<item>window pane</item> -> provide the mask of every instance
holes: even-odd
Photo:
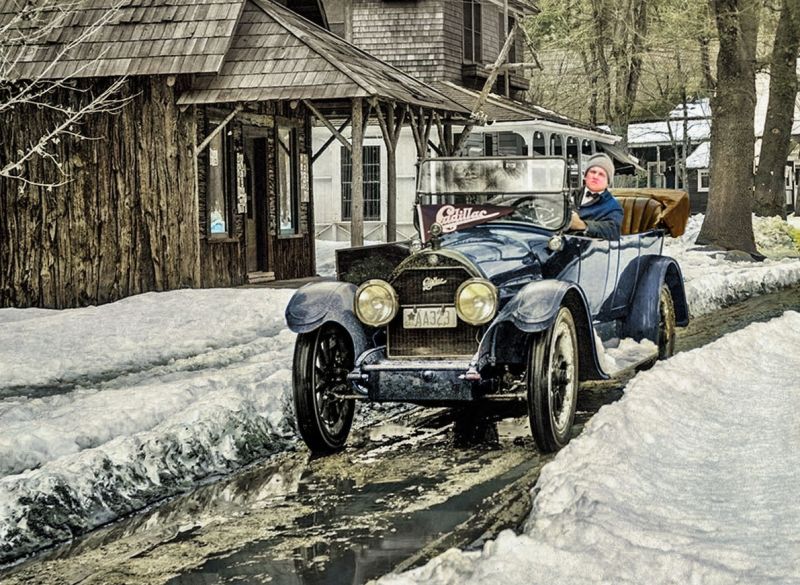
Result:
[[[567,137],[567,158],[571,160],[577,160],[578,156],[578,140],[574,137]]]
[[[279,126],[277,130],[278,141],[277,148],[277,154],[279,225],[281,235],[289,235],[297,233],[297,180],[295,171],[297,162],[296,141],[296,133],[291,127]]]
[[[362,152],[363,185],[364,199],[364,220],[380,220],[380,146],[364,146]],[[341,147],[341,180],[342,202],[342,220],[352,220],[352,157],[349,150],[345,147]]]
[[[586,139],[585,138],[582,142],[582,148],[581,150],[582,154],[587,155],[591,155],[592,153],[592,145],[590,140]]]
[[[546,153],[546,148],[544,134],[538,131],[534,133],[533,140],[533,151],[538,154],[545,155]]]
[[[550,156],[563,156],[563,146],[561,136],[556,134],[552,134],[550,138]]]
[[[227,153],[225,149],[224,131],[216,134],[209,144],[208,171],[208,212],[209,234],[219,236],[228,235],[230,227],[228,221],[229,216],[225,190],[226,185],[225,166],[227,158]]]

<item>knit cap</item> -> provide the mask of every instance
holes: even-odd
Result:
[[[615,171],[614,163],[611,158],[605,153],[596,153],[587,159],[585,168],[587,172],[592,167],[600,167],[606,172],[609,185],[612,185]]]

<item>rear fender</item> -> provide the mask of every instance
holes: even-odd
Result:
[[[305,285],[294,294],[286,308],[285,316],[288,327],[296,333],[306,333],[314,330],[329,322],[337,323],[349,334],[353,342],[355,355],[358,356],[371,346],[371,333],[365,325],[358,320],[354,313],[354,298],[357,287],[353,284],[341,282],[319,282]]]
[[[602,370],[596,350],[591,316],[584,293],[576,284],[557,280],[543,280],[528,284],[511,299],[499,313],[481,341],[477,356],[478,369],[490,363],[525,363],[528,358],[528,350],[531,335],[546,331],[552,324],[561,306],[567,306],[573,315],[578,336],[580,379],[607,379],[608,375]]]
[[[631,304],[628,309],[622,332],[624,337],[630,337],[637,341],[648,339],[656,343],[658,339],[659,316],[659,296],[662,284],[666,284],[670,290],[676,315],[676,325],[681,326],[687,326],[689,319],[689,312],[680,267],[674,259],[664,256],[651,256],[640,278]]]

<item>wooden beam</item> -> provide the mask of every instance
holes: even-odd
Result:
[[[317,160],[317,159],[330,145],[333,141],[337,139],[335,134],[331,134],[331,135],[312,157],[312,163]],[[338,132],[341,134],[350,122],[352,118],[348,117],[343,124],[339,127]]]
[[[364,134],[363,113],[363,98],[352,98],[352,134],[351,167],[352,171],[351,180],[351,246],[363,246],[364,220],[363,166],[363,138]]]
[[[514,28],[510,30],[504,45],[494,64],[490,69],[490,73],[476,102],[472,110],[472,117],[480,119],[481,112],[499,72],[501,64],[505,61],[515,38],[515,33],[519,25],[517,23]]]
[[[407,105],[406,109],[410,118],[410,124],[414,138],[417,152],[417,158],[419,159],[423,158],[427,150],[425,147],[426,143],[423,139],[422,130],[420,123],[420,121],[415,115],[413,109]]]
[[[471,123],[466,124],[460,133],[455,145],[454,146],[454,154],[460,151],[463,147],[470,133],[474,126],[474,124],[470,122]]]
[[[396,155],[397,135],[395,125],[395,110],[393,104],[387,104],[387,111],[385,116],[381,104],[376,104],[375,108],[387,151],[387,195],[386,218],[386,242],[394,242],[397,238],[397,180]]]
[[[195,156],[204,150],[217,134],[222,131],[229,122],[242,110],[243,106],[241,104],[236,106],[232,112],[198,145],[195,146]]]
[[[328,129],[345,147],[352,151],[352,145],[314,105],[310,100],[305,99],[303,102],[308,108]]]

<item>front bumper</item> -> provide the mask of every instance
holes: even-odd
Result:
[[[485,397],[491,385],[482,380],[469,361],[463,360],[445,360],[387,359],[384,347],[365,352],[357,361],[354,370],[347,376],[356,391],[374,401],[390,402],[441,403],[474,401]]]

